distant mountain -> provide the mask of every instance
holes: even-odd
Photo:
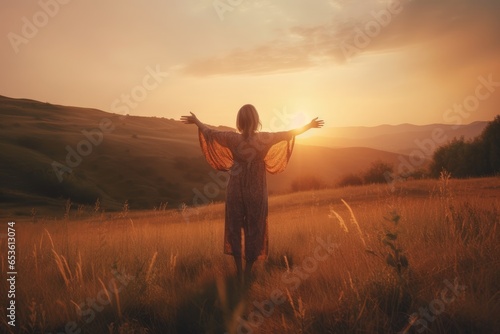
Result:
[[[41,214],[63,214],[65,201],[70,198],[74,206],[85,205],[89,208],[99,198],[103,208],[107,210],[120,210],[127,200],[131,209],[150,209],[168,201],[170,207],[177,207],[182,203],[190,205],[223,199],[225,193],[221,175],[213,171],[205,161],[200,151],[196,127],[185,125],[176,120],[156,117],[141,117],[117,115],[94,109],[61,106],[25,99],[14,99],[0,96],[0,216],[29,215],[32,207]],[[373,161],[380,160],[395,164],[406,156],[372,148],[374,139],[377,135],[382,143],[389,143],[391,139],[382,139],[386,129],[394,142],[411,141],[411,136],[402,136],[410,131],[401,129],[423,129],[409,125],[396,128],[390,127],[338,129],[330,129],[323,138],[324,146],[304,146],[305,138],[301,138],[296,146],[288,168],[283,174],[268,177],[269,192],[285,192],[290,190],[292,181],[300,176],[313,176],[328,185],[336,183],[342,175],[364,171]],[[366,147],[331,148],[345,144],[348,138],[352,144],[361,143]]]
[[[457,126],[446,124],[416,125],[409,124],[393,125],[383,125],[372,127],[349,127],[327,128],[323,132],[321,137],[309,138],[304,140],[303,143],[315,143],[313,144],[329,147],[367,147],[396,153],[409,154],[416,149],[420,149],[418,144],[433,138],[433,131],[443,131],[438,137],[444,139],[442,143],[434,142],[437,144],[443,144],[452,139],[463,137],[467,139],[473,138],[479,135],[489,122],[479,121],[470,124]]]

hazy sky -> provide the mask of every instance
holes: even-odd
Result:
[[[0,50],[0,95],[29,98],[59,104],[96,108],[112,112],[177,118],[193,110],[204,122],[234,126],[235,112],[245,103],[253,103],[261,114],[265,128],[277,128],[276,115],[297,114],[299,123],[309,117],[320,116],[331,126],[413,123],[468,123],[478,120],[491,120],[500,110],[500,0],[414,0],[410,1],[360,0],[173,0],[117,1],[50,0],[32,1],[3,0],[1,5],[0,24],[2,39]]]

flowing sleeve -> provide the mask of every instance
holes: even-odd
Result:
[[[282,132],[270,133],[266,133],[267,140],[269,144],[268,148],[269,147],[264,159],[267,171],[271,174],[275,174],[283,172],[287,166],[293,150],[294,145],[295,137],[290,131],[284,131]]]
[[[232,133],[227,131],[218,131],[205,127],[198,130],[200,144],[203,154],[211,167],[221,171],[227,171],[233,166],[233,155],[229,147]]]

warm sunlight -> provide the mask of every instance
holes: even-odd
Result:
[[[33,1],[3,1],[0,13],[0,232],[0,334],[56,333],[161,334],[202,333],[251,334],[263,333],[340,334],[369,333],[499,333],[500,212],[500,0],[328,0],[324,1],[256,0],[215,0],[95,1],[41,0]]]
[[[93,3],[81,2],[58,6],[40,28],[31,19],[45,17],[44,9],[35,2],[17,3],[2,10],[0,28],[4,35],[0,58],[3,67],[0,91],[7,96],[32,98],[47,102],[92,107],[111,112],[127,111],[130,115],[159,116],[178,119],[185,111],[196,111],[209,123],[234,125],[228,116],[244,103],[253,103],[263,112],[283,105],[293,107],[294,101],[307,100],[314,102],[300,109],[324,117],[328,124],[344,126],[413,123],[419,124],[440,123],[446,110],[473,93],[478,77],[492,74],[494,83],[500,80],[498,33],[498,0],[474,1],[398,1],[391,15],[388,11],[389,1],[322,1],[318,2],[260,1],[256,2],[232,1],[177,2],[165,1],[146,7],[127,0],[118,5],[103,2],[97,11]],[[466,118],[467,122],[493,119],[500,94],[493,94]],[[32,78],[44,78],[44,85],[35,85]],[[88,26],[88,17],[96,17],[91,30]],[[115,100],[128,102],[116,109]],[[86,54],[86,62],[81,61],[81,54]]]
[[[291,123],[290,121],[291,128],[296,128],[302,126],[311,120],[313,117],[309,115],[309,113],[302,111],[298,111],[300,112],[293,113],[291,116]]]
[[[309,122],[314,118],[318,116],[312,116],[311,113],[303,111],[299,111],[297,112],[296,112],[291,115],[290,128],[294,129],[295,128],[301,127]],[[296,139],[298,143],[302,142],[304,139],[309,138],[313,138],[317,136],[318,136],[318,132],[314,131],[309,131],[302,134],[303,135],[297,137]]]

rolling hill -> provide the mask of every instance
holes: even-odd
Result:
[[[372,127],[346,127],[330,128],[326,131],[318,138],[307,138],[303,143],[316,143],[314,144],[330,147],[365,147],[397,153],[404,154],[409,154],[414,150],[419,148],[419,143],[429,138],[432,138],[432,132],[436,129],[440,129],[445,140],[462,137],[466,139],[474,138],[481,133],[489,122],[479,121],[464,125],[441,124],[419,125],[406,124],[394,125],[383,125]]]
[[[121,210],[126,200],[132,209],[150,209],[168,201],[168,207],[177,207],[183,203],[190,205],[194,203],[223,200],[225,187],[220,182],[221,176],[211,170],[201,154],[195,127],[168,118],[125,116],[92,109],[62,106],[25,99],[0,98],[0,206],[0,216],[29,215],[33,207],[40,214],[52,214],[63,215],[65,202],[70,199],[74,206],[81,205],[92,206],[99,197],[102,208],[108,211]],[[328,138],[322,146],[303,145],[308,139],[299,138],[288,168],[283,174],[269,176],[268,185],[270,193],[281,193],[289,191],[292,180],[301,176],[312,176],[331,186],[344,175],[365,170],[373,161],[380,160],[396,164],[403,155],[366,147],[332,148]]]

